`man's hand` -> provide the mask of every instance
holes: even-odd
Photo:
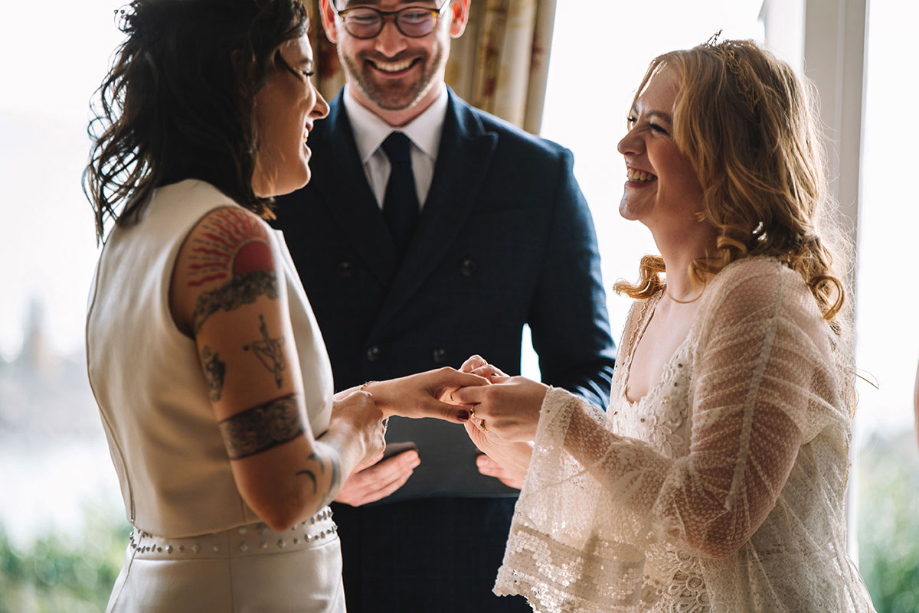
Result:
[[[338,502],[357,507],[380,500],[392,494],[402,486],[413,473],[414,469],[420,464],[420,458],[416,450],[411,449],[397,455],[383,459],[361,470],[361,466],[348,477],[335,499]]]
[[[517,489],[522,489],[524,480],[525,472],[521,475],[503,467],[497,462],[488,456],[483,454],[476,457],[476,462],[479,472],[483,475],[495,478],[502,482],[506,486]]]

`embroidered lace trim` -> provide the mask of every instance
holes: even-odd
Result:
[[[624,384],[636,337],[652,312],[656,299],[637,304],[632,310],[619,348],[623,357],[614,374],[611,406],[606,414],[565,391],[551,388],[543,404],[530,469],[517,507],[495,594],[524,594],[538,612],[784,612],[801,611],[868,612],[874,610],[859,575],[846,557],[844,499],[848,462],[849,412],[842,399],[845,372],[838,367],[830,332],[801,277],[772,258],[746,258],[726,267],[709,285],[690,333],[668,364],[658,385],[633,405],[625,399]]]

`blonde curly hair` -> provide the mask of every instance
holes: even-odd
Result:
[[[713,38],[707,44],[663,54],[652,61],[635,96],[636,101],[654,75],[665,68],[674,70],[681,83],[673,114],[673,137],[680,151],[688,157],[704,190],[701,217],[718,228],[716,251],[691,263],[690,278],[699,283],[737,259],[758,255],[775,256],[802,276],[834,331],[840,333],[839,314],[845,300],[843,255],[848,251],[828,216],[834,207],[827,184],[823,149],[818,135],[815,97],[810,83],[796,75],[791,67],[752,41],[728,40],[717,43]],[[635,284],[619,280],[614,289],[635,298],[648,298],[665,287],[663,258],[649,255],[640,260],[640,280]]]

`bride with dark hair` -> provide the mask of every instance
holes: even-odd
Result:
[[[90,125],[94,143],[83,184],[95,211],[98,240],[106,239],[91,292],[87,324],[88,370],[133,532],[108,611],[344,611],[340,545],[328,505],[354,468],[377,460],[384,449],[385,418],[394,413],[410,417],[437,417],[461,423],[469,412],[438,401],[451,388],[485,382],[478,377],[445,369],[372,385],[372,393],[355,388],[333,396],[332,374],[322,337],[283,240],[262,218],[270,217],[272,197],[301,188],[310,178],[308,137],[314,123],[326,115],[329,108],[310,82],[313,65],[304,6],[297,0],[137,0],[117,14],[127,37],[99,91],[98,118]]]

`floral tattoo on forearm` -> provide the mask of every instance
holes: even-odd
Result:
[[[248,409],[218,423],[230,460],[236,460],[251,456],[292,440],[304,432],[304,427],[298,406],[296,393]]]

